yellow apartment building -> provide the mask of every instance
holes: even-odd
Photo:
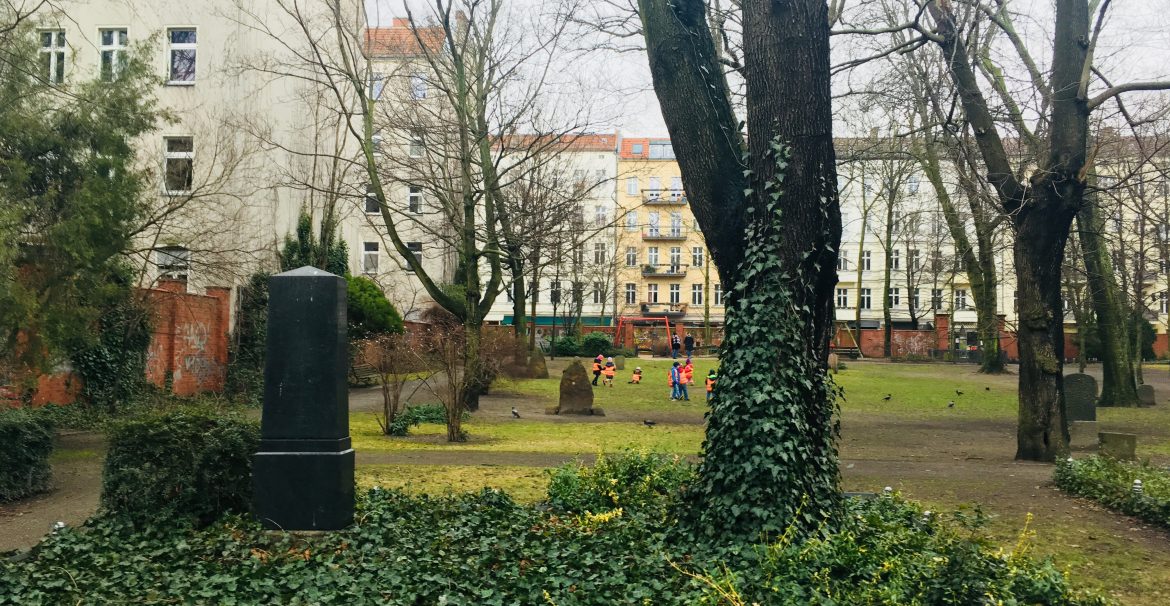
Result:
[[[616,238],[618,311],[620,316],[627,318],[643,317],[666,318],[673,324],[684,324],[690,333],[703,336],[705,327],[715,327],[711,339],[717,339],[724,318],[723,295],[717,272],[711,264],[704,238],[687,203],[680,172],[669,139],[641,138],[624,138],[620,141],[616,198],[617,220]]]

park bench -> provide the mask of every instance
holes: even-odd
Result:
[[[381,380],[381,376],[377,369],[368,363],[359,363],[350,365],[349,379],[350,385],[361,386],[368,386],[378,384]]]

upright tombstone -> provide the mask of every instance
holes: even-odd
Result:
[[[565,415],[591,415],[604,416],[604,411],[599,407],[593,406],[594,393],[588,374],[580,360],[576,358],[563,372],[560,384],[558,405],[546,408],[546,412],[550,414]]]
[[[1143,407],[1151,407],[1156,405],[1155,391],[1153,385],[1147,384],[1137,385],[1137,393],[1139,401],[1139,405]]]
[[[355,455],[349,438],[347,376],[348,359],[346,306],[347,294],[345,279],[309,266],[272,276],[269,283],[266,368],[260,449],[253,461],[254,513],[267,528],[289,530],[337,530],[351,525],[354,513],[354,477]]]
[[[1069,421],[1096,421],[1096,403],[1098,395],[1098,388],[1096,378],[1086,374],[1076,373],[1064,376],[1064,386],[1066,401],[1066,413]]]

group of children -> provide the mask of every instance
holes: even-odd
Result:
[[[687,357],[683,366],[676,360],[670,370],[671,400],[676,401],[680,400],[689,401],[688,385],[694,384],[693,372],[694,368],[692,359]],[[592,385],[597,386],[600,378],[604,386],[613,387],[616,367],[612,357],[608,358],[598,355],[593,362],[593,377]],[[706,400],[710,399],[717,380],[717,374],[715,369],[710,369],[706,378]],[[640,384],[643,372],[641,367],[636,367],[628,384]]]

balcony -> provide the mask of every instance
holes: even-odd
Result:
[[[685,192],[678,190],[648,190],[642,190],[643,202],[648,205],[686,205],[687,203]]]
[[[689,267],[681,264],[643,264],[641,271],[643,277],[660,277],[664,278],[681,277],[685,276]]]
[[[656,228],[652,227],[644,230],[642,234],[643,240],[650,241],[664,241],[677,240],[679,241],[686,240],[688,236],[687,229],[680,226],[672,226],[668,228]]]
[[[669,317],[680,317],[686,314],[688,307],[688,303],[656,303],[642,302],[640,305],[640,310],[644,315],[657,316],[661,315]]]

